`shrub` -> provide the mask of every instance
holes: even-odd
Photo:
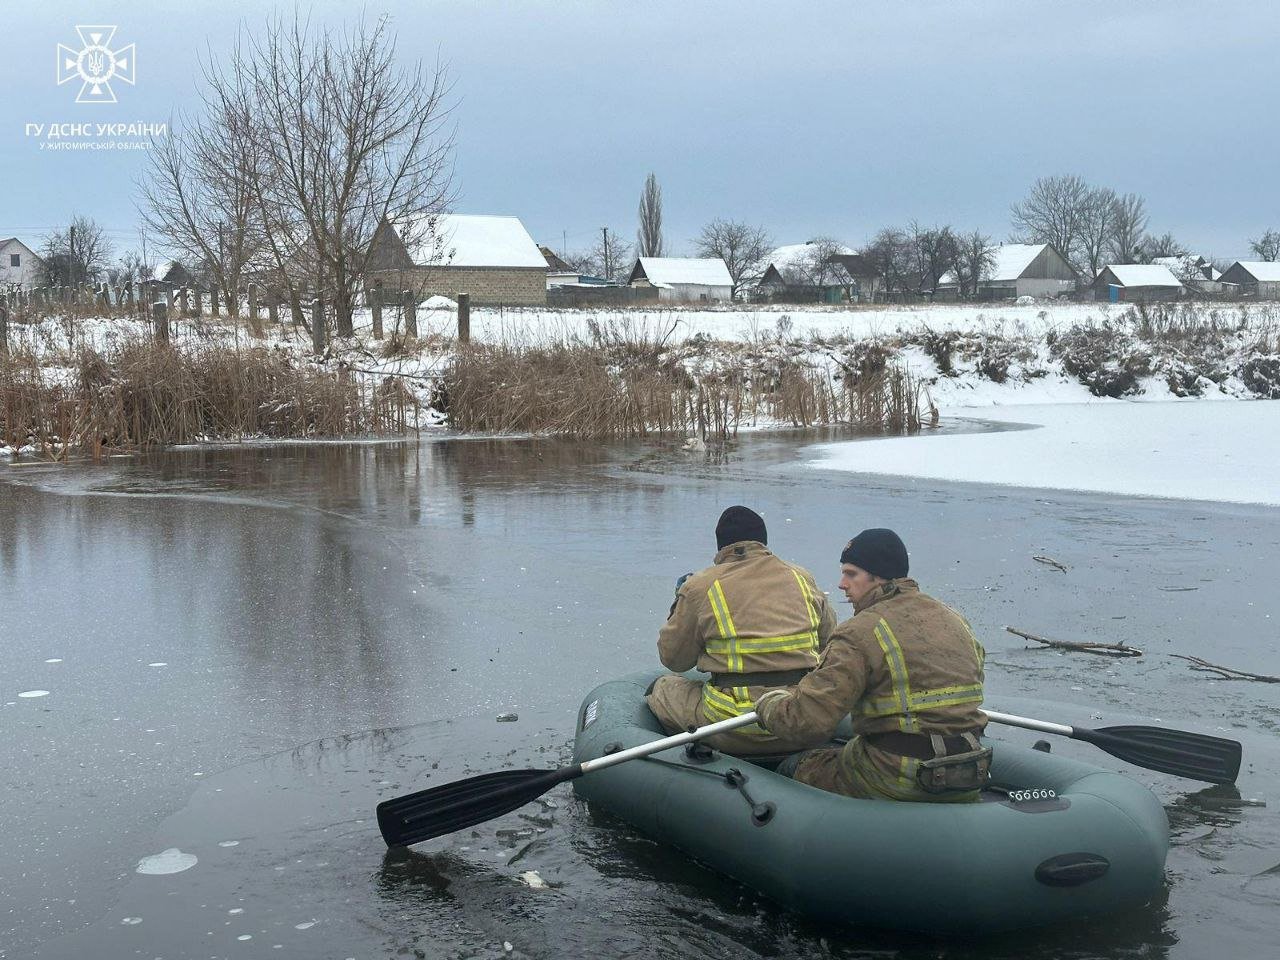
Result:
[[[1280,356],[1271,356],[1255,357],[1247,361],[1240,370],[1240,377],[1250,391],[1260,397],[1268,399],[1280,399]]]
[[[1094,396],[1116,398],[1141,392],[1140,378],[1151,373],[1151,357],[1127,331],[1104,321],[1101,325],[1076,324],[1064,332],[1050,338],[1050,355],[1061,362],[1065,371],[1080,380]]]
[[[954,374],[953,358],[960,335],[957,331],[949,331],[937,332],[926,328],[920,339],[921,346],[925,353],[933,359],[941,375],[950,376]]]

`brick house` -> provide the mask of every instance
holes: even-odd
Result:
[[[375,232],[367,281],[382,280],[385,291],[412,290],[422,299],[438,294],[455,299],[460,292],[469,294],[474,305],[545,305],[548,267],[546,259],[518,218],[510,216],[442,214],[405,225],[400,229],[385,220]]]

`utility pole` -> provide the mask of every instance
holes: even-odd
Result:
[[[608,233],[608,227],[602,227],[603,241],[604,269],[605,277],[603,278],[607,280],[611,279],[611,267],[609,246]]]
[[[69,285],[74,287],[75,283],[75,241],[76,229],[74,223],[69,228],[68,268],[69,274]]]

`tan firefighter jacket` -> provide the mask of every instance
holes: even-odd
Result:
[[[836,617],[810,571],[777,558],[766,546],[753,540],[728,545],[716,554],[713,565],[691,576],[681,585],[667,623],[659,630],[658,649],[662,665],[679,673],[695,667],[716,676],[703,687],[703,711],[708,723],[738,715],[754,707],[747,685],[731,683],[731,675],[755,675],[813,669],[835,626]]]
[[[920,592],[914,580],[901,578],[877,587],[850,618],[836,628],[818,666],[785,695],[765,702],[761,711],[764,726],[778,736],[820,742],[828,739],[845,713],[851,713],[855,734],[895,731],[953,734],[984,728],[987,719],[978,707],[983,699],[984,651],[965,619],[944,604]]]

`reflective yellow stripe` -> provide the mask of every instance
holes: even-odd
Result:
[[[723,592],[717,579],[706,593],[721,637],[727,640],[733,636],[733,632],[729,626],[727,611],[721,604]],[[729,667],[733,670],[732,651],[727,648],[724,652],[729,653]]]
[[[804,633],[775,637],[751,638],[732,637],[719,640],[708,640],[705,645],[706,653],[729,656],[731,666],[737,653],[737,667],[742,668],[741,653],[762,653],[785,652],[817,648],[817,631],[808,631]],[[745,672],[740,669],[731,670],[725,672]]]
[[[909,679],[902,649],[896,637],[885,619],[881,618],[875,629],[874,633],[885,656],[893,687],[893,694],[897,709],[899,729],[905,732],[917,732],[918,725],[912,715]]]
[[[816,608],[816,604],[809,586],[799,572],[793,568],[791,571],[797,582],[800,587],[810,621],[812,627],[816,629],[819,625],[819,619]]]
[[[973,684],[928,690],[912,696],[911,701],[913,708],[941,707],[969,703],[981,703],[983,699],[983,688],[981,684]]]
[[[967,703],[981,703],[983,699],[983,686],[979,684],[972,684],[933,689],[909,694],[908,703],[913,712],[925,708],[956,705]],[[866,716],[881,716],[892,715],[898,712],[901,706],[901,702],[896,695],[891,697],[872,698],[863,701],[859,708],[860,714]]]
[[[733,695],[727,694],[709,684],[703,684],[703,712],[708,721],[713,722],[736,717],[754,708],[754,702],[748,695],[747,687],[735,687]],[[769,736],[768,732],[755,724],[751,724],[737,729],[733,732],[751,736]]]

